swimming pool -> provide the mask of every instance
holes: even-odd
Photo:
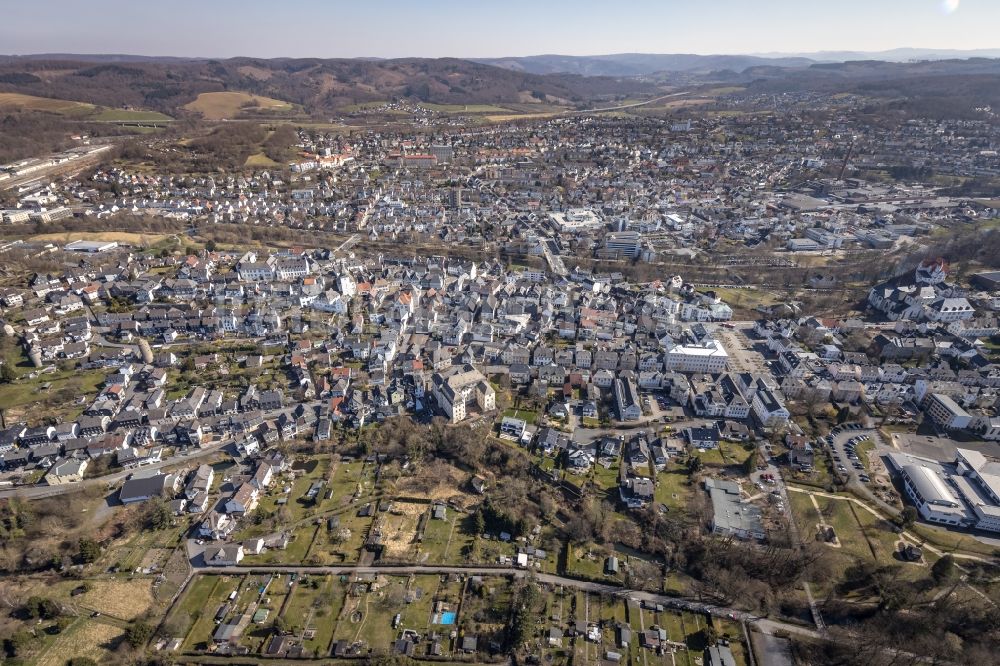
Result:
[[[437,621],[437,624],[444,625],[454,625],[456,617],[456,612],[452,611],[446,611],[441,613]]]

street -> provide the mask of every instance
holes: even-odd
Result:
[[[387,575],[456,574],[478,576],[511,576],[522,578],[530,573],[539,583],[564,586],[595,594],[609,595],[638,602],[649,602],[673,609],[713,615],[751,624],[760,632],[770,635],[786,632],[812,638],[822,638],[821,634],[813,630],[794,624],[757,617],[737,609],[721,607],[694,600],[635,590],[589,581],[584,581],[551,574],[535,573],[516,568],[418,565],[392,566],[329,566],[268,565],[262,566],[212,567],[198,567],[196,573],[229,575],[238,574],[257,574],[280,573],[346,575],[380,574]]]

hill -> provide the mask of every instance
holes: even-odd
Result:
[[[322,59],[243,59],[161,62],[154,61],[100,62],[0,58],[0,91],[67,99],[116,108],[129,107],[152,109],[173,115],[192,111],[184,108],[205,93],[237,93],[278,100],[300,107],[309,115],[325,115],[343,107],[367,102],[399,99],[438,104],[485,104],[526,103],[549,99],[577,104],[656,92],[655,84],[617,77],[561,74],[537,75],[459,59],[408,59],[386,60]]]
[[[70,116],[85,116],[94,112],[96,107],[92,104],[75,101],[7,92],[0,94],[0,111],[20,110],[35,111],[41,111]]]
[[[813,91],[827,93],[843,92],[854,93],[881,100],[882,109],[903,111],[933,117],[967,118],[983,117],[974,110],[980,107],[1000,105],[1000,59],[975,59],[924,61],[909,63],[892,63],[880,61],[853,61],[841,63],[814,64],[805,69],[769,68],[751,68],[737,75],[730,73],[725,81],[746,85],[749,93],[767,93]],[[879,112],[877,104],[871,111]]]
[[[725,69],[739,72],[754,66],[763,65],[782,67],[806,67],[816,61],[806,58],[779,56],[771,57],[731,55],[654,54],[627,53],[591,56],[540,55],[534,56],[480,59],[473,61],[519,71],[535,74],[553,74],[562,73],[586,76],[643,76],[659,72],[707,73],[712,71]]]
[[[212,92],[200,94],[193,102],[187,104],[182,108],[199,113],[205,118],[211,120],[232,119],[244,112],[253,111],[263,112],[288,111],[293,110],[293,105],[283,101],[267,97],[254,95],[243,92]]]

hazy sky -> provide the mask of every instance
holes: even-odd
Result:
[[[54,52],[202,56],[382,57],[427,56],[483,57],[553,53],[580,55],[625,52],[714,53],[809,52],[821,50],[881,50],[899,47],[965,49],[1000,47],[1000,0],[505,0],[496,2],[485,0],[163,0],[3,0],[0,11],[0,54]]]

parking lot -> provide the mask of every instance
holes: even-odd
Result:
[[[826,442],[833,447],[834,465],[836,470],[848,478],[849,483],[859,482],[867,484],[871,483],[871,479],[857,452],[857,446],[866,440],[873,440],[878,437],[873,431],[863,429],[859,427],[848,426],[846,429],[829,435]],[[874,459],[870,464],[879,464]]]
[[[894,448],[905,453],[941,462],[952,462],[956,457],[956,448],[974,450],[992,458],[1000,458],[1000,443],[995,442],[973,441],[961,442],[946,436],[930,434],[893,433],[891,443]]]
[[[731,371],[738,372],[769,373],[770,371],[764,358],[759,352],[753,349],[753,342],[747,335],[747,329],[737,327],[731,328],[719,325],[712,329],[714,334],[723,345],[729,355],[729,366]]]

